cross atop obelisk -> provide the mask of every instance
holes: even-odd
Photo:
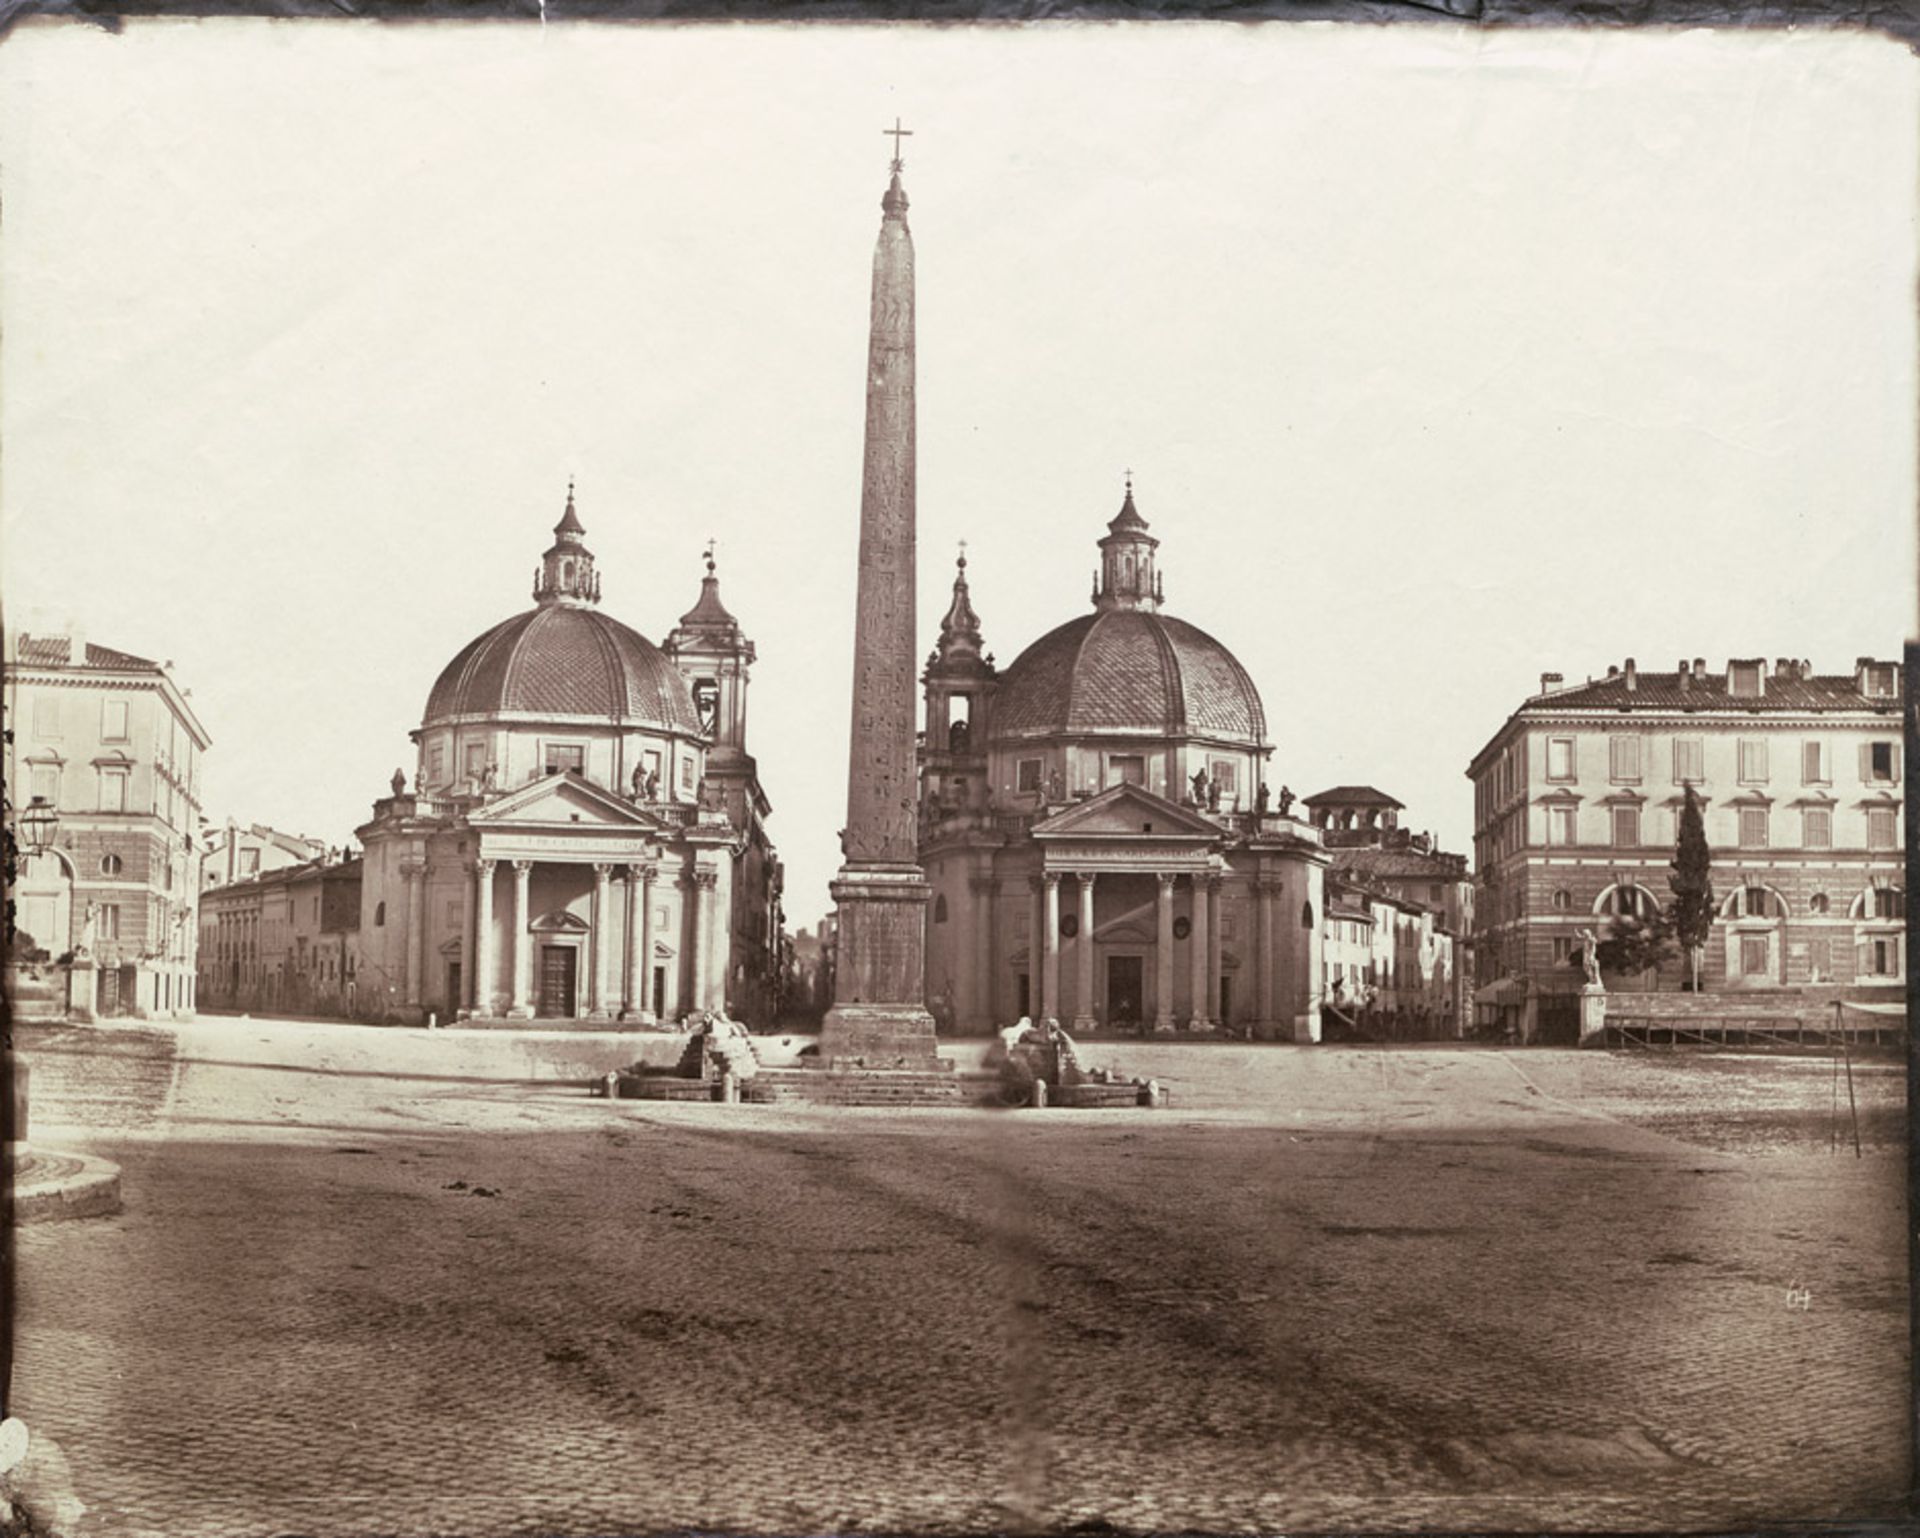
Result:
[[[915,362],[913,250],[900,174],[899,141],[910,133],[895,122],[893,161],[873,263],[854,645],[854,678],[846,825],[842,835],[844,863],[831,889],[839,920],[834,1004],[823,1024],[818,1062],[822,1067],[938,1068],[933,1022],[925,1004],[925,920],[931,892],[919,863],[917,826],[915,572],[916,565]]]
[[[906,130],[900,126],[900,119],[896,115],[896,122],[893,128],[883,131],[883,136],[891,136],[894,140],[894,150],[890,169],[895,175],[903,171],[900,140],[913,134],[913,130]]]

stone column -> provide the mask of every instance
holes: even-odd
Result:
[[[610,1017],[612,988],[610,967],[616,948],[612,941],[610,882],[612,867],[610,863],[597,862],[593,865],[594,877],[590,936],[590,960],[588,984],[588,1016],[601,1020]]]
[[[1093,1008],[1094,973],[1093,967],[1094,900],[1095,874],[1085,870],[1078,875],[1078,931],[1076,937],[1076,1007],[1072,1025],[1075,1031],[1092,1030],[1096,1024]]]
[[[1209,951],[1208,898],[1209,879],[1204,873],[1196,873],[1190,877],[1190,931],[1188,939],[1190,959],[1190,1007],[1189,1028],[1198,1032],[1210,1029],[1212,1022],[1208,1007],[1208,955]]]
[[[1037,876],[1029,879],[1029,937],[1028,994],[1029,1018],[1036,1022],[1044,1018],[1044,1001],[1042,997],[1045,909],[1042,883]]]
[[[1156,997],[1156,1010],[1153,1029],[1158,1032],[1170,1032],[1174,1028],[1173,1005],[1173,927],[1172,896],[1175,878],[1171,873],[1157,874]]]
[[[638,866],[638,913],[636,948],[633,954],[634,988],[633,1007],[642,1020],[652,1019],[653,1002],[651,996],[653,945],[652,925],[653,917],[653,890],[659,867],[649,862]],[[630,896],[636,891],[630,866],[629,888]]]
[[[1059,872],[1045,872],[1042,879],[1044,896],[1043,913],[1043,985],[1044,1011],[1035,1018],[1057,1020],[1060,1010],[1059,949]]]
[[[405,983],[404,1003],[411,1009],[421,1005],[421,983],[423,968],[424,932],[424,889],[425,867],[419,862],[407,862],[401,866],[406,888]]]
[[[534,862],[530,860],[513,860],[512,865],[514,876],[514,901],[508,929],[508,951],[511,985],[509,1017],[524,1019],[533,1016],[530,999],[531,949],[528,927],[530,923],[530,873]]]
[[[1209,1019],[1224,1027],[1230,1024],[1223,1016],[1220,988],[1222,966],[1221,881],[1220,876],[1214,875],[1207,880],[1207,945],[1206,1010]]]
[[[995,956],[993,944],[994,906],[994,883],[991,877],[975,877],[969,882],[975,909],[975,955],[973,961],[975,1019],[991,1025],[995,1020]]]
[[[1261,874],[1255,878],[1257,902],[1255,923],[1258,959],[1257,1029],[1263,1038],[1271,1035],[1273,1026],[1273,1004],[1275,987],[1272,924],[1274,885],[1271,879]]]
[[[725,949],[716,949],[715,941],[718,925],[715,913],[715,896],[717,888],[718,872],[714,869],[702,868],[695,871],[698,942],[695,953],[698,969],[695,986],[699,1009],[724,1010],[726,1002],[723,985],[717,998],[714,993],[712,975],[716,954],[725,962]]]
[[[474,925],[474,942],[472,947],[470,992],[471,1008],[475,1015],[484,1017],[492,1014],[494,1008],[493,995],[494,973],[493,942],[493,889],[496,861],[482,858],[475,862]]]

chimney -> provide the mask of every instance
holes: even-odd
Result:
[[[1553,692],[1564,682],[1564,675],[1557,672],[1543,672],[1540,676],[1540,693],[1544,695]]]
[[[1785,680],[1792,676],[1793,666],[1789,658],[1776,658],[1774,676],[1777,681]]]
[[[1704,658],[1700,657],[1695,657],[1693,664],[1693,671],[1698,676],[1704,677],[1706,672]]]
[[[1623,670],[1626,688],[1631,691],[1637,690],[1637,670],[1634,657],[1627,657],[1625,661]]]

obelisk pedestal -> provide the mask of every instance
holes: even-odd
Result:
[[[819,1067],[930,1070],[946,1066],[936,1053],[934,1021],[925,1004],[925,922],[930,890],[918,861],[917,828],[915,574],[916,553],[913,252],[897,153],[874,257],[861,510],[847,824],[842,836],[844,865],[830,888],[838,917],[834,1003],[823,1023]]]

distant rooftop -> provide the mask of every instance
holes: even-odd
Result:
[[[1303,798],[1304,804],[1311,808],[1324,805],[1371,806],[1404,809],[1403,803],[1372,786],[1339,786]]]
[[[84,661],[76,665],[72,659],[73,639],[65,635],[38,637],[21,634],[17,642],[17,660],[25,665],[62,667],[81,666],[112,669],[135,668],[158,669],[158,664],[150,660],[88,642],[84,643]]]

